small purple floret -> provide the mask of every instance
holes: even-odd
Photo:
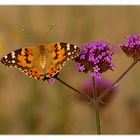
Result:
[[[77,63],[76,66],[78,70],[82,72],[82,71],[86,70],[85,69],[84,65],[82,65],[79,63]]]
[[[50,83],[48,84],[53,84],[55,82],[54,78],[49,78],[47,81]]]

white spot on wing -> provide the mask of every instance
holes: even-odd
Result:
[[[71,52],[68,52],[68,55],[71,55]]]
[[[12,58],[15,58],[15,52],[13,52],[15,51],[11,52]]]
[[[15,63],[15,60],[12,60],[12,63]]]
[[[10,53],[13,55],[15,55],[15,52],[13,51]]]
[[[74,45],[74,49],[77,49],[77,47],[78,46]]]
[[[67,47],[68,52],[70,49],[70,44],[69,43],[66,45]]]
[[[7,55],[3,57],[5,58],[6,60],[8,56]]]

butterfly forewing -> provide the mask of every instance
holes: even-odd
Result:
[[[34,49],[32,48],[33,49],[26,48],[23,48],[13,51],[7,55],[5,56],[1,59],[1,63],[5,65],[5,66],[12,67],[16,67],[22,69],[22,70],[27,69],[31,67],[32,67],[32,61],[31,61],[33,57],[34,53],[32,50]]]
[[[53,63],[56,64],[61,64],[67,61],[76,57],[78,56],[76,55],[78,55],[80,51],[79,47],[75,46],[77,45],[68,44],[70,43],[65,43],[59,42],[61,43],[51,44],[50,45],[52,48],[52,52],[51,52],[53,59]],[[49,45],[48,43],[47,48]]]

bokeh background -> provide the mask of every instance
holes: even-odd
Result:
[[[44,40],[46,43],[57,42],[59,41],[79,44],[82,43],[97,40],[104,40],[111,43],[115,46],[125,42],[125,37],[130,34],[136,33],[140,33],[140,6],[59,6],[0,6],[0,55],[1,57],[15,49],[31,45],[36,44],[39,39],[50,27],[54,22],[55,26]],[[1,65],[0,68],[0,134],[96,134],[94,107],[84,99],[57,81],[53,84],[49,86],[48,82],[37,81],[31,78],[29,78],[18,70],[10,68],[6,68]],[[117,91],[110,95],[109,100],[106,100],[106,104],[100,107],[101,122],[102,134],[139,134],[140,132],[140,67],[138,63],[121,81],[117,86]],[[82,90],[84,82],[87,84],[87,79],[90,79],[90,74],[79,73],[75,67],[75,62],[69,61],[63,68],[60,74],[60,78],[75,87]],[[114,71],[108,71],[103,75],[107,81],[113,81],[132,63],[131,59],[125,56],[122,51],[116,48],[116,52],[113,58],[113,62],[117,65]]]

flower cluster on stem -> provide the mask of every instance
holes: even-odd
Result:
[[[79,55],[76,59],[77,64],[76,65],[78,71],[82,72],[86,72],[91,71],[91,76],[98,78],[101,78],[102,73],[108,70],[108,69],[113,70],[114,64],[113,66],[112,60],[112,56],[114,53],[113,49],[111,47],[110,49],[110,44],[104,41],[96,41],[92,42],[81,44],[81,47],[83,47]]]
[[[140,36],[137,34],[131,34],[133,35],[128,35],[126,38],[127,42],[124,44],[119,44],[119,46],[128,57],[132,57],[135,61],[137,58],[137,61],[140,57]]]

